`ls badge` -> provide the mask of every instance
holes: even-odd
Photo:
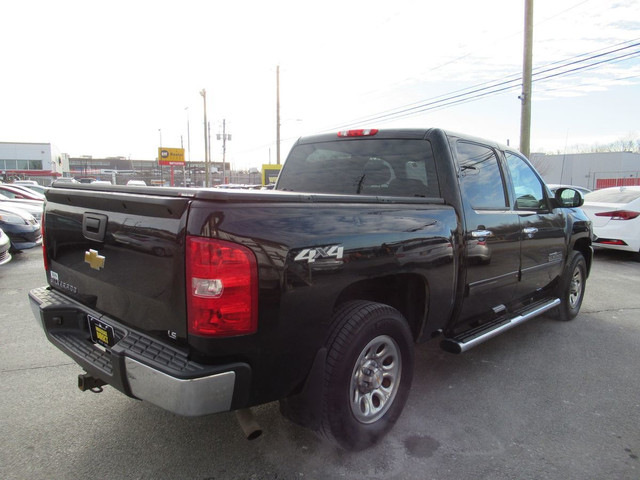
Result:
[[[84,261],[89,264],[92,269],[99,270],[104,268],[105,262],[105,257],[98,254],[98,251],[91,249],[87,252],[85,252]]]

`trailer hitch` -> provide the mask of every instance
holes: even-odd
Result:
[[[89,390],[94,393],[101,393],[103,390],[102,386],[106,385],[106,382],[105,382],[86,373],[78,374],[78,387],[82,392]]]

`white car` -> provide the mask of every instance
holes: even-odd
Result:
[[[636,259],[640,261],[640,186],[629,186],[627,187],[614,187],[598,190],[585,195],[585,202],[582,208],[592,222],[595,239],[592,246],[634,252]]]
[[[3,265],[9,262],[13,258],[9,250],[11,245],[9,237],[4,233],[2,229],[0,229],[0,265]]]

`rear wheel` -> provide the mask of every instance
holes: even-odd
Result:
[[[558,294],[562,303],[557,308],[558,318],[563,321],[568,321],[574,319],[577,315],[580,309],[583,300],[586,283],[586,262],[582,254],[577,251],[572,251],[567,266],[558,286]]]
[[[334,331],[327,343],[328,352],[325,372],[321,432],[327,439],[347,450],[361,450],[371,446],[383,437],[393,426],[404,408],[413,376],[413,339],[407,322],[398,311],[386,305],[370,302],[357,301],[344,303],[334,314]]]

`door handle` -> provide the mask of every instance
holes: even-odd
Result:
[[[88,239],[104,243],[108,219],[107,215],[88,212],[83,215],[82,229],[84,237]]]
[[[534,234],[538,232],[538,229],[534,227],[527,227],[523,229],[523,233],[527,235],[529,238],[533,238]]]
[[[492,231],[488,230],[476,230],[471,232],[471,236],[474,238],[480,238],[489,237],[493,236],[493,235]]]

